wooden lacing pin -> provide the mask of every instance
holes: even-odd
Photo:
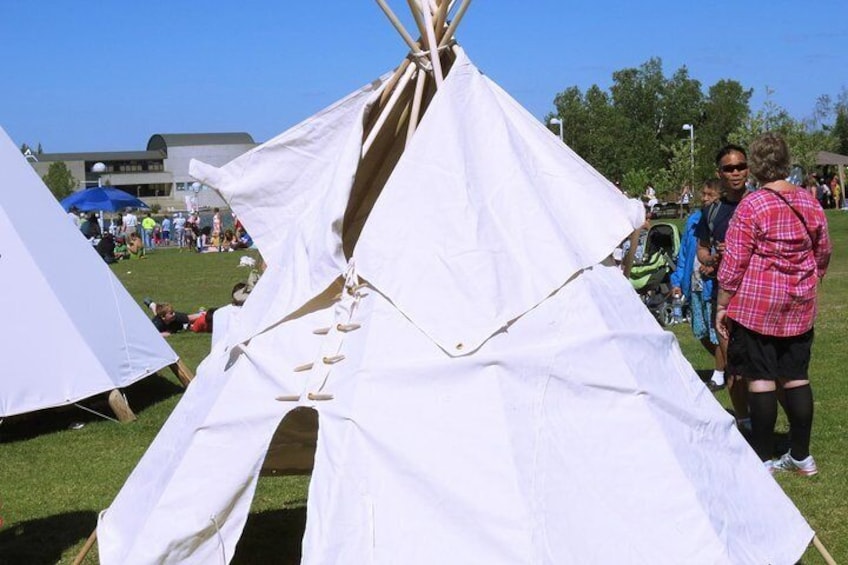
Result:
[[[314,401],[322,401],[333,400],[334,396],[332,394],[320,393],[308,393],[308,399]]]
[[[294,368],[294,372],[301,372],[308,371],[312,369],[314,364],[312,363],[305,363],[307,364],[300,365]]]
[[[350,323],[346,324],[338,323],[336,329],[340,332],[348,332],[356,330],[360,328],[362,324],[354,323]]]
[[[339,355],[327,356],[323,357],[323,363],[329,365],[337,363],[345,359],[345,355],[341,354],[337,354]]]
[[[330,329],[330,327],[325,327],[323,328],[319,328],[313,331],[313,334],[318,335],[325,335],[329,333]]]
[[[300,395],[282,395],[282,396],[275,397],[277,401],[286,402],[295,402],[300,400]]]

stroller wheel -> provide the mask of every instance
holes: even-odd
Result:
[[[669,305],[665,305],[661,307],[660,314],[660,322],[662,326],[667,326],[671,325],[674,319],[673,314],[673,308]]]

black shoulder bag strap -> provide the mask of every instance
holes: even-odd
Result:
[[[803,225],[806,234],[812,243],[813,241],[812,236],[810,235],[808,226],[806,221],[802,214],[789,203],[788,201],[780,192],[768,187],[763,187],[763,189],[775,195],[780,198],[795,215]]]
[[[712,238],[713,233],[714,229],[714,225],[715,219],[723,203],[719,200],[710,205],[707,211],[707,222],[709,229],[710,238]]]

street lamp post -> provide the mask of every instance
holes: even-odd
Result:
[[[685,131],[689,131],[690,135],[690,190],[694,192],[694,167],[695,169],[694,160],[694,133],[695,129],[693,124],[684,124],[681,128]]]
[[[105,164],[101,162],[95,162],[91,168],[91,172],[98,174],[97,181],[98,187],[102,187],[102,174],[106,172],[107,168]]]
[[[564,143],[564,124],[562,119],[554,117],[549,120],[549,125],[558,125],[559,136],[562,143]]]
[[[91,172],[98,174],[97,180],[97,184],[98,188],[102,187],[102,176],[107,170],[106,165],[102,162],[95,162],[91,168]],[[98,222],[102,233],[104,229],[105,220],[104,219],[103,211],[101,209],[98,214]]]

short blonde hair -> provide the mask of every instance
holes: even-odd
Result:
[[[156,305],[156,313],[157,317],[162,318],[168,314],[173,312],[174,310],[170,303],[162,303]]]
[[[764,183],[784,179],[789,176],[791,165],[791,159],[788,147],[782,136],[773,132],[768,132],[761,135],[753,141],[749,149],[749,165],[751,173],[759,182]]]

